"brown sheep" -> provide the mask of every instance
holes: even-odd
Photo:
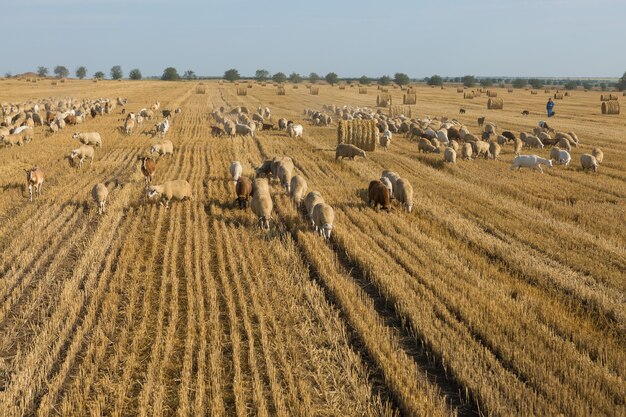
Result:
[[[156,170],[156,161],[148,156],[138,157],[141,162],[141,170],[145,178],[146,184],[147,185],[151,184],[154,174]]]
[[[369,183],[368,189],[368,205],[373,206],[377,209],[379,204],[383,210],[391,211],[389,190],[385,186],[380,180],[374,180]]]
[[[237,197],[236,200],[238,204],[240,209],[243,209],[247,207],[249,198],[252,194],[252,184],[251,180],[247,177],[241,176],[238,180],[236,184],[236,193]]]

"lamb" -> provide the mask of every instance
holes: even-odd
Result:
[[[571,160],[571,157],[569,152],[565,150],[561,150],[560,149],[558,158],[556,160],[558,164],[568,166]]]
[[[98,147],[102,146],[102,140],[100,134],[97,132],[89,132],[81,133],[75,132],[72,136],[73,139],[78,139],[82,143],[86,145],[90,145]]]
[[[99,183],[93,187],[92,192],[92,196],[94,200],[98,207],[98,214],[101,215],[105,213],[105,204],[107,200],[108,194],[108,190],[105,184]]]
[[[324,203],[324,199],[318,191],[311,191],[306,196],[304,201],[307,214],[313,226],[315,225],[313,217],[313,209],[316,205],[320,203]]]
[[[299,124],[298,125],[290,124],[289,123],[287,130],[290,137],[301,138],[303,133],[303,126]]]
[[[389,191],[380,180],[374,180],[369,183],[368,190],[368,205],[373,207],[377,210],[379,205],[385,210],[390,211],[391,208]]]
[[[440,151],[437,147],[433,146],[431,142],[424,138],[421,138],[418,144],[418,153],[422,152],[427,153],[440,153]]]
[[[366,155],[365,151],[355,146],[355,145],[343,143],[339,143],[336,149],[335,160],[339,159],[341,156],[341,159],[348,158],[354,160],[356,156],[360,156],[366,159]]]
[[[461,155],[463,160],[471,160],[473,152],[471,143],[470,143],[465,142],[462,146],[461,151]]]
[[[163,142],[152,145],[150,149],[150,154],[157,152],[161,157],[162,156],[168,155],[173,156],[173,145],[171,141],[167,140],[163,141]]]
[[[313,221],[315,228],[326,240],[330,239],[333,226],[334,218],[334,211],[331,206],[323,202],[315,205],[313,209]]]
[[[498,157],[501,151],[501,148],[499,144],[495,142],[490,142],[489,145],[489,154],[492,159],[496,160]]]
[[[230,168],[229,166],[229,171],[232,177],[234,182],[236,183],[241,176],[242,174],[242,166],[240,162],[238,161],[231,161]]]
[[[248,204],[248,200],[252,193],[252,184],[251,180],[247,177],[241,177],[238,178],[236,185],[236,192],[237,198],[236,200],[238,204],[240,209],[246,208]]]
[[[456,151],[451,147],[447,147],[444,151],[444,161],[450,163],[456,163]]]
[[[476,155],[476,157],[478,157],[482,155],[485,159],[487,159],[489,155],[489,143],[481,140],[480,140],[478,141],[477,141],[472,144],[473,150]]]
[[[156,161],[148,156],[142,156],[138,158],[141,162],[141,171],[144,176],[146,184],[147,185],[151,184],[154,174],[156,170]]]
[[[292,176],[294,165],[291,158],[284,158],[279,161],[276,172],[277,176],[279,179],[281,184],[285,189],[288,194],[290,191],[290,184]]]
[[[544,145],[538,137],[533,135],[525,135],[524,139],[523,137],[522,139],[526,145],[526,146],[531,147],[535,147],[543,149]]]
[[[295,201],[296,207],[300,208],[303,200],[307,191],[307,182],[301,175],[296,175],[291,178],[290,185],[290,196]]]
[[[124,124],[124,131],[126,135],[131,135],[134,129],[135,125],[135,120],[131,119],[127,119]]]
[[[590,169],[594,172],[597,172],[599,164],[595,156],[590,154],[583,154],[580,158],[581,165],[583,171]]]
[[[33,200],[33,189],[34,187],[38,198],[41,196],[41,191],[44,180],[44,173],[42,169],[36,166],[30,169],[25,170],[26,174],[27,184],[29,191],[29,201],[32,202]]]
[[[600,148],[596,147],[594,148],[593,148],[591,153],[595,158],[598,164],[601,164],[603,161],[603,152]]]
[[[394,189],[394,196],[397,201],[402,204],[406,211],[410,213],[412,211],[413,203],[413,187],[407,179],[401,178],[397,180],[396,185]],[[446,149],[451,149],[450,147]]]
[[[252,198],[250,205],[253,213],[258,216],[258,225],[260,229],[267,230],[270,228],[269,223],[271,216],[273,208],[273,203],[269,191],[262,190],[258,190],[254,194]]]
[[[90,166],[93,162],[94,154],[94,147],[87,145],[82,145],[78,148],[73,150],[69,156],[69,158],[73,164],[74,158],[79,157],[79,168],[82,168],[83,162],[86,159],[90,159]]]
[[[186,199],[193,200],[193,198],[191,186],[187,180],[174,180],[165,182],[159,185],[151,185],[146,188],[146,194],[149,200],[156,196],[160,196],[160,204],[165,206],[165,210],[169,208],[169,202],[172,200],[182,201]]]
[[[542,173],[544,173],[540,165],[542,164],[547,166],[548,168],[552,168],[552,161],[549,159],[542,158],[536,155],[519,155],[515,157],[515,158],[511,166],[510,165],[510,170],[517,169],[519,171],[522,167],[526,167],[534,169],[538,169]]]

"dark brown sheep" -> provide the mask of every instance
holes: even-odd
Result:
[[[478,126],[481,127],[483,126],[485,119],[484,115],[483,117],[479,117],[477,120]]]
[[[141,162],[141,170],[145,178],[146,184],[147,185],[151,184],[154,174],[156,170],[156,161],[148,156],[143,156],[138,158]]]
[[[368,205],[372,206],[376,209],[380,205],[383,210],[391,211],[389,189],[379,180],[374,180],[369,183],[368,190]]]
[[[237,197],[236,200],[238,204],[240,209],[243,209],[247,207],[249,198],[252,194],[252,185],[251,180],[247,177],[242,176],[238,180],[236,184],[236,193]]]

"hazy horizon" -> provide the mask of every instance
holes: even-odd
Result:
[[[104,72],[108,79],[111,66],[120,65],[126,78],[131,69],[138,68],[144,76],[160,76],[166,67],[175,67],[181,75],[191,69],[199,76],[221,76],[228,68],[236,68],[242,76],[252,77],[257,69],[304,75],[315,72],[322,76],[330,71],[347,78],[357,78],[363,75],[374,78],[401,72],[418,79],[437,74],[447,78],[471,74],[479,77],[516,78],[618,78],[626,71],[626,55],[619,53],[626,38],[626,27],[620,22],[626,14],[626,4],[616,0],[576,1],[513,1],[479,0],[470,3],[457,0],[445,0],[434,4],[405,0],[397,1],[385,8],[371,1],[333,3],[326,0],[302,4],[280,0],[265,4],[248,0],[180,1],[174,6],[163,0],[136,0],[130,3],[120,0],[109,0],[105,3],[81,0],[25,0],[3,6],[5,33],[19,33],[19,39],[12,39],[4,45],[4,59],[0,66],[0,73],[17,74],[37,70],[37,66],[46,66],[51,76],[56,65],[66,66],[73,78],[76,67],[86,66],[89,78],[97,71]]]

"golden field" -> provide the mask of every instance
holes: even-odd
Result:
[[[50,134],[36,126],[34,140],[22,147],[0,149],[0,416],[75,416],[222,415],[310,416],[455,415],[618,416],[626,413],[626,116],[601,116],[599,92],[577,92],[556,102],[554,129],[575,132],[581,140],[569,167],[557,166],[544,172],[509,171],[513,147],[505,146],[499,160],[475,160],[444,164],[441,155],[417,153],[417,142],[395,134],[389,151],[369,152],[366,159],[335,161],[336,127],[315,127],[302,116],[304,108],[321,110],[323,104],[375,107],[377,90],[320,86],[319,95],[310,95],[304,84],[280,97],[273,86],[255,85],[239,97],[235,85],[204,82],[207,94],[195,94],[198,83],[149,81],[98,82],[70,80],[58,85],[1,80],[0,102],[19,102],[48,97],[128,97],[127,109],[134,112],[159,100],[165,109],[181,108],[166,138],[174,143],[174,157],[158,160],[155,182],[184,178],[192,184],[195,200],[172,204],[169,210],[144,199],[144,182],[137,157],[146,154],[153,140],[139,129],[131,136],[122,135],[120,110]],[[263,159],[289,155],[311,190],[319,190],[335,211],[335,227],[330,243],[316,235],[279,185],[273,185],[274,216],[269,233],[258,231],[253,213],[236,208],[234,185],[227,170],[231,160],[239,160],[250,177]],[[501,130],[530,131],[545,115],[546,93],[497,88],[504,110],[487,110],[487,95],[467,101],[455,88],[418,88],[414,116],[454,117],[478,134],[476,118],[484,115]],[[281,131],[259,132],[255,138],[211,138],[211,110],[218,108],[270,106],[274,122],[282,116],[304,125],[304,138],[294,140]],[[412,214],[396,205],[390,213],[370,209],[361,197],[370,180],[379,178],[383,169],[392,169],[411,182],[415,192]],[[72,169],[64,158],[77,144],[72,131],[98,131],[104,138],[92,165]],[[35,164],[47,172],[41,199],[29,204],[24,171]],[[106,214],[99,217],[90,192],[95,183],[113,181]],[[578,157],[595,147],[601,147],[605,157],[597,173],[581,171]],[[395,104],[402,104],[402,90],[389,88]],[[548,157],[548,148],[523,152]]]

